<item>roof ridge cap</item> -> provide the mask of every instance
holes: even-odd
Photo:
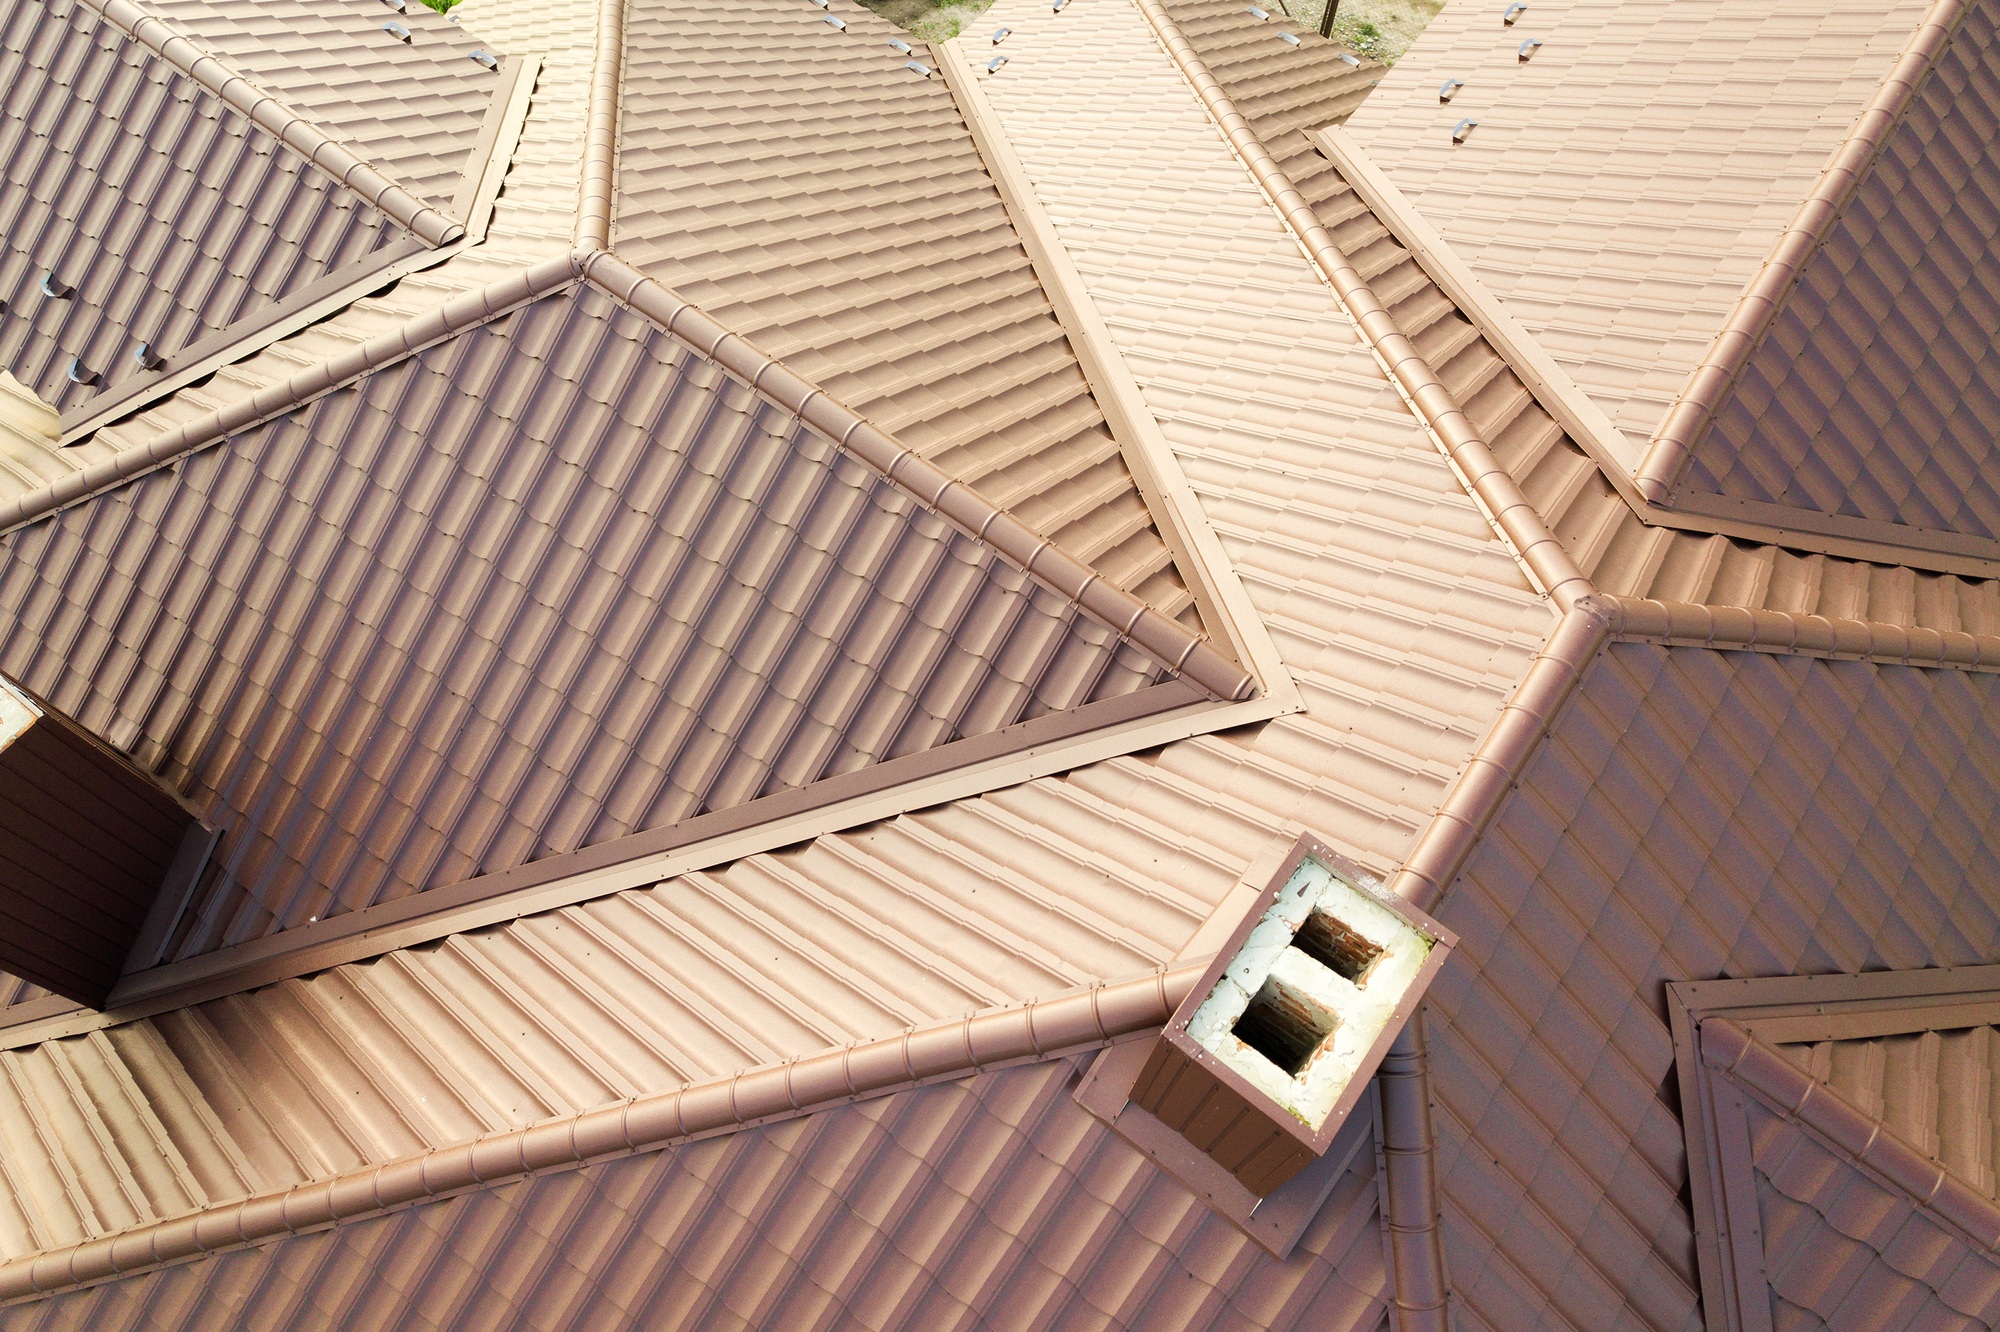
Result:
[[[179,32],[171,23],[144,9],[136,0],[77,0],[274,137],[285,146],[435,249],[463,237],[465,226],[422,201],[330,137],[306,118]]]
[[[0,536],[97,495],[301,405],[356,378],[470,328],[486,322],[577,279],[580,265],[576,254],[564,254],[458,296],[431,311],[305,369],[95,463],[0,504]]]
[[[1213,121],[1352,320],[1388,378],[1435,441],[1457,479],[1530,580],[1563,611],[1596,589],[1474,427],[1456,398],[1338,246],[1286,172],[1265,146],[1159,0],[1134,0],[1167,53]]]
[[[1984,1249],[2000,1248],[2000,1205],[1900,1137],[1883,1119],[1860,1109],[1829,1084],[1819,1081],[1792,1063],[1773,1046],[1727,1016],[1704,1017],[1697,1030],[1702,1062],[1716,1073],[1729,1079],[1779,1115],[1804,1127],[1856,1165],[1907,1195],[1916,1207]]]
[[[0,1301],[40,1295],[362,1217],[527,1175],[607,1161],[685,1141],[995,1068],[1091,1048],[1165,1023],[1201,978],[1206,960],[943,1021],[777,1063],[404,1156],[399,1159],[208,1207],[18,1258],[0,1265]]]
[[[1925,668],[1943,668],[2000,673],[2000,635],[1897,625],[1873,620],[1599,594],[1591,600],[1611,618],[1614,637],[1666,644],[1857,660]]]
[[[687,300],[607,251],[599,250],[580,260],[585,280],[654,323],[677,340],[747,381],[752,390],[796,415],[899,488],[1123,636],[1178,675],[1221,699],[1242,701],[1256,692],[1255,677],[1210,642],[1111,582],[962,481],[949,476],[859,414]]]
[[[1971,7],[1971,0],[1934,0],[1887,76],[1869,100],[1730,311],[1724,323],[1666,413],[1633,474],[1633,483],[1648,502],[1669,507],[1717,408],[1730,391],[1813,255],[1817,252],[1861,181],[1866,177]]]
[[[626,12],[625,0],[599,0],[587,109],[578,213],[573,235],[576,247],[593,251],[608,251],[611,244],[611,230],[616,187],[616,150],[623,71]]]

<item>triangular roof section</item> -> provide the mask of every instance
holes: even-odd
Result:
[[[1813,1320],[1835,1327],[1859,1316],[1872,1326],[1953,1327],[2000,1318],[2000,1211],[1991,1164],[1996,1133],[1991,1096],[2000,1005],[2000,967],[1682,983],[1669,986],[1707,1324],[1712,1332],[1764,1332]]]
[[[2000,428],[2000,98],[2000,8],[1988,2],[1937,5],[1775,247],[1663,422],[1638,470],[1637,485],[1660,503],[1702,511],[1809,510],[1858,533],[1863,522],[1915,529],[1933,543],[1956,536],[1990,560],[2000,548],[2000,487],[1992,444]]]
[[[558,260],[482,292],[287,387],[171,434],[9,509],[6,659],[49,698],[142,757],[223,832],[223,847],[162,956],[184,957],[443,887],[461,903],[650,854],[1113,723],[1256,691],[1250,675],[1197,635],[1122,591],[671,293],[609,256]],[[57,591],[83,570],[92,566],[90,614]]]
[[[1165,613],[1201,628],[1190,590],[1055,315],[935,52],[869,10],[844,1],[822,9],[793,0],[754,0],[722,10],[693,0],[633,0],[624,6],[615,170],[606,243],[620,257],[704,309],[908,444],[916,453],[1050,536],[1061,548]]]
[[[0,363],[61,412],[64,443],[173,390],[476,238],[498,180],[487,159],[525,109],[527,61],[480,53],[473,37],[421,6],[324,20],[278,43],[250,5],[173,0],[171,19],[135,3],[12,0],[0,18],[0,81],[8,90],[0,119]],[[60,455],[17,478],[15,494],[71,462]]]
[[[1717,4],[1665,17],[1604,4],[1442,16],[1326,150],[1566,433],[1564,445],[1505,457],[1523,484],[1548,486],[1552,520],[1636,582],[1677,561],[1646,530],[1676,529],[1989,578],[2000,565],[1977,471],[1995,410],[1982,328],[1991,318],[1992,169],[1980,126],[1992,117],[1990,10],[1952,0],[1864,12],[1791,5],[1750,16]],[[1619,162],[1665,164],[1622,174]]]

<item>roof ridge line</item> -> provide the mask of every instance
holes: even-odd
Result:
[[[1193,596],[1210,637],[1234,643],[1245,666],[1255,667],[1267,692],[1286,696],[1289,707],[1299,707],[1296,685],[1218,536],[1210,525],[1183,469],[1082,275],[1036,191],[1002,118],[987,98],[958,39],[930,44],[939,70],[1045,295],[1155,526]]]
[[[1887,76],[1859,114],[1853,127],[1771,248],[1665,416],[1632,476],[1634,484],[1649,503],[1669,506],[1715,411],[1762,340],[1810,257],[1817,252],[1854,191],[1867,174],[1969,10],[1971,0],[1935,0]]]
[[[1256,692],[1255,677],[1209,641],[1112,583],[962,481],[948,475],[884,431],[682,297],[608,251],[597,251],[580,260],[584,279],[749,384],[752,390],[804,421],[900,489],[1124,637],[1179,676],[1223,700],[1242,701]]]
[[[1600,594],[1590,599],[1610,619],[1614,636],[1664,644],[1867,661],[1873,663],[2000,673],[2000,635],[1912,627],[1871,620]]]
[[[576,254],[563,254],[456,297],[433,310],[280,381],[166,431],[143,444],[119,452],[0,505],[0,536],[99,494],[303,404],[366,373],[489,320],[578,278],[580,265]]]
[[[906,1028],[895,1035],[838,1047],[515,1129],[498,1130],[473,1139],[203,1209],[12,1260],[0,1267],[0,1302],[35,1296],[301,1232],[531,1175],[593,1164],[936,1082],[1091,1048],[1165,1024],[1200,979],[1206,959],[954,1019]]]
[[[616,182],[616,148],[623,74],[626,0],[600,0],[589,88],[578,212],[572,239],[580,250],[609,251]]]
[[[1902,1139],[1885,1120],[1859,1109],[1833,1088],[1793,1065],[1778,1050],[1735,1021],[1719,1015],[1704,1018],[1698,1027],[1702,1063],[1737,1084],[1778,1113],[1804,1127],[1847,1159],[1906,1195],[1922,1211],[1984,1249],[2000,1248],[2000,1205]]]
[[[433,248],[451,243],[466,233],[463,224],[420,200],[276,98],[262,90],[176,30],[171,23],[151,13],[133,0],[78,0],[111,23],[293,151]]]
[[[1597,590],[1472,425],[1462,407],[1337,244],[1158,0],[1134,0],[1183,77],[1353,322],[1390,380],[1439,447],[1462,486],[1534,584],[1564,612]]]
[[[1511,791],[1593,657],[1612,640],[1650,641],[1667,645],[1845,659],[1926,668],[2000,672],[2000,636],[1904,627],[1878,622],[1597,594],[1580,598],[1559,622],[1444,797],[1433,817],[1389,880],[1390,889],[1432,913]]]

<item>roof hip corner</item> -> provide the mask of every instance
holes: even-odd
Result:
[[[584,278],[607,295],[637,311],[678,340],[747,382],[756,392],[835,441],[837,445],[903,491],[1133,643],[1172,672],[1221,700],[1242,701],[1255,695],[1256,678],[1211,642],[1105,579],[1031,527],[939,468],[667,287],[608,251],[579,248],[576,252]]]
[[[1782,231],[1667,412],[1632,476],[1635,487],[1649,504],[1671,507],[1708,427],[1786,301],[1807,262],[1844,211],[1853,191],[1866,175],[1972,5],[1972,0],[1934,0],[1888,75],[1867,102],[1811,190]]]
[[[1389,379],[1437,445],[1462,486],[1537,589],[1564,612],[1596,589],[1472,425],[1461,405],[1322,224],[1310,206],[1159,0],[1134,0],[1203,107],[1355,324]]]

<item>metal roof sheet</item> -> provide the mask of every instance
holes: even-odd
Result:
[[[1000,1326],[1367,1328],[1382,1324],[1387,1273],[1374,1208],[1374,1157],[1360,1152],[1291,1260],[1280,1265],[1069,1099],[1078,1061],[1066,1059],[982,1075],[620,1161],[541,1177],[0,1312],[0,1326],[99,1330],[352,1327],[382,1323],[441,1328],[811,1327],[857,1319],[883,1329]]]
[[[1229,60],[1232,47],[1206,23],[1195,21],[1189,36],[1205,57],[1214,49],[1217,75],[1233,94],[1244,93],[1252,126],[1340,246],[1380,295],[1400,327],[1430,358],[1463,405],[1469,420],[1598,588],[1618,595],[1785,611],[1966,632],[2000,631],[2000,581],[1901,567],[1655,524],[1636,513],[1601,466],[1563,430],[1505,358],[1429,276],[1416,258],[1302,131],[1337,121],[1350,104],[1337,87],[1308,85],[1283,98],[1264,93]]]
[[[593,289],[535,302],[6,539],[4,659],[64,710],[128,746],[224,830],[219,866],[172,952],[180,956],[716,810],[1152,684],[1163,667],[707,362]]]
[[[635,1092],[1155,964],[1180,948],[1266,845],[1288,846],[1301,825],[1316,828],[1377,870],[1396,865],[1542,638],[1550,618],[1321,290],[1220,140],[1190,105],[1138,19],[1107,10],[1083,45],[1029,23],[1024,48],[1087,61],[1093,48],[1149,53],[1133,97],[1087,94],[1057,67],[1041,76],[1074,89],[1107,180],[1095,182],[1076,141],[1021,130],[1023,152],[1063,152],[1048,206],[1088,216],[1065,234],[1173,440],[1304,693],[1305,713],[1088,766],[627,893],[111,1031],[136,1052],[170,1050],[192,1087],[168,1118],[174,1140],[307,1172],[312,1140],[381,1159],[417,1125],[496,1127],[605,1096]],[[226,1132],[204,1127],[199,1107],[297,1103],[305,1124],[340,1118],[339,1136],[233,1120]],[[93,1188],[132,1169],[97,1140],[63,1134],[64,1169]],[[18,1112],[69,1123],[76,1103],[49,1099]],[[16,1056],[30,1065],[79,1047],[67,1041]],[[285,1053],[303,1047],[329,1053],[309,1069]],[[1282,319],[1276,343],[1258,327]]]
[[[1478,1318],[1503,1327],[1536,1320],[1678,1329],[1695,1318],[1697,1293],[1681,1124],[1669,1100],[1675,1053],[1659,999],[1662,980],[1916,968],[1986,962],[1999,901],[1994,846],[2000,754],[1988,739],[2000,710],[1993,674],[1615,642],[1601,653],[1436,914],[1459,933],[1474,965],[1443,974],[1432,991],[1429,1031],[1440,1137],[1448,1260],[1454,1289]]]
[[[149,372],[134,356],[142,342],[169,356],[236,333],[330,279],[380,265],[397,246],[422,248],[385,214],[86,5],[69,0],[11,0],[0,14],[0,87],[6,88],[0,135],[0,363],[63,412]]]
[[[1929,6],[1921,0],[1873,6],[1784,0],[1750,10],[1713,0],[1668,10],[1597,0],[1532,5],[1510,26],[1496,7],[1446,6],[1350,122],[1348,127],[1461,256],[1632,441],[1648,440],[1782,230]],[[1450,127],[1471,116],[1480,127],[1464,144],[1452,143]],[[1447,77],[1466,80],[1449,104],[1441,104],[1437,89]],[[1529,36],[1545,39],[1531,60],[1520,60],[1517,48]]]
[[[888,41],[908,36],[864,8],[838,0],[839,31],[803,0],[757,0],[720,11],[692,0],[636,0],[626,20],[613,250],[675,290],[1039,530],[1109,579],[1169,614],[1194,617],[1190,599],[1079,368],[943,79],[916,75]]]
[[[1988,330],[2000,328],[2000,42],[1992,5],[1972,4],[1960,23],[1799,273],[1697,444],[1676,488],[1990,539],[2000,535],[2000,488],[1992,478],[1990,450],[2000,423],[2000,355]]]
[[[1922,1215],[1905,1197],[1827,1146],[1805,1128],[1753,1100],[1747,1105],[1755,1193],[1761,1220],[1771,1325],[1778,1328],[1898,1327],[1915,1332],[1943,1332],[1989,1324],[2000,1316],[2000,1267],[1988,1253]]]
[[[146,7],[229,67],[306,118],[408,191],[436,207],[450,211],[468,171],[477,171],[473,157],[500,82],[497,72],[471,60],[473,50],[490,49],[477,31],[411,0],[399,9],[341,0],[142,0]],[[410,32],[407,42],[393,37],[382,25],[392,21]]]
[[[2000,1143],[2000,1102],[1994,1095],[1994,1075],[2000,1068],[2000,1033],[1988,1025],[1955,1029],[1779,1046],[1780,1051],[1863,1113],[1882,1119],[1899,1136],[1990,1197],[2000,1198],[2000,1175],[1996,1175],[1996,1146]]]

